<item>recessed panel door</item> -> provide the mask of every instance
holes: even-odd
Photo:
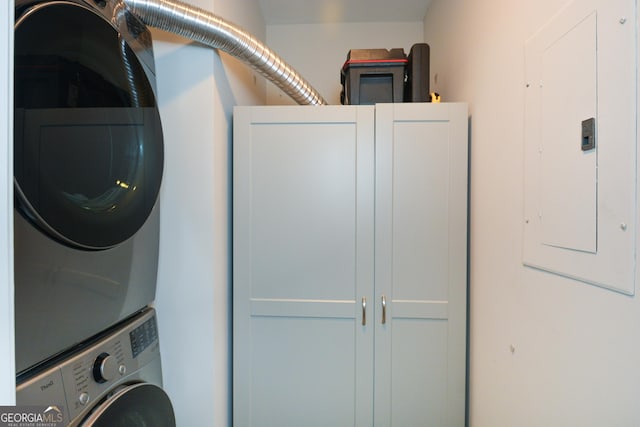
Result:
[[[370,426],[372,422],[373,320],[367,305],[373,301],[373,107],[304,108],[302,107],[235,109],[234,146],[234,426]]]
[[[467,110],[465,104],[415,105],[377,104],[376,110],[376,252],[375,419],[375,426],[464,426],[465,410],[466,310],[467,146]]]

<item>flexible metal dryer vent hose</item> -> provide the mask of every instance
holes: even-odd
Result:
[[[127,7],[147,25],[170,32],[224,51],[247,63],[280,88],[299,104],[320,105],[327,104],[323,97],[289,65],[270,49],[249,33],[210,12],[176,0],[125,0]]]

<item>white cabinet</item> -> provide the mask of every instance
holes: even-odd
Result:
[[[381,104],[374,106],[292,107],[236,107],[234,122],[234,426],[463,426],[465,421],[467,246],[467,108],[465,104]]]

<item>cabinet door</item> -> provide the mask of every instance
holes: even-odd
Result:
[[[467,104],[384,104],[376,106],[376,145],[375,290],[376,298],[375,369],[375,425],[380,427],[397,426],[463,426],[465,421],[467,245]],[[387,304],[383,319],[382,298]]]
[[[363,318],[362,297],[371,305],[373,298],[374,161],[374,124],[373,107],[252,107],[236,108],[234,116],[234,271],[234,426],[371,426],[373,422],[373,331],[371,314]]]

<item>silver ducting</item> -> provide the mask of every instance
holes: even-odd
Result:
[[[170,32],[221,50],[247,63],[281,89],[299,104],[322,105],[327,104],[319,93],[288,64],[270,49],[249,33],[212,13],[197,7],[175,0],[124,0],[132,12],[140,18],[146,25]]]

